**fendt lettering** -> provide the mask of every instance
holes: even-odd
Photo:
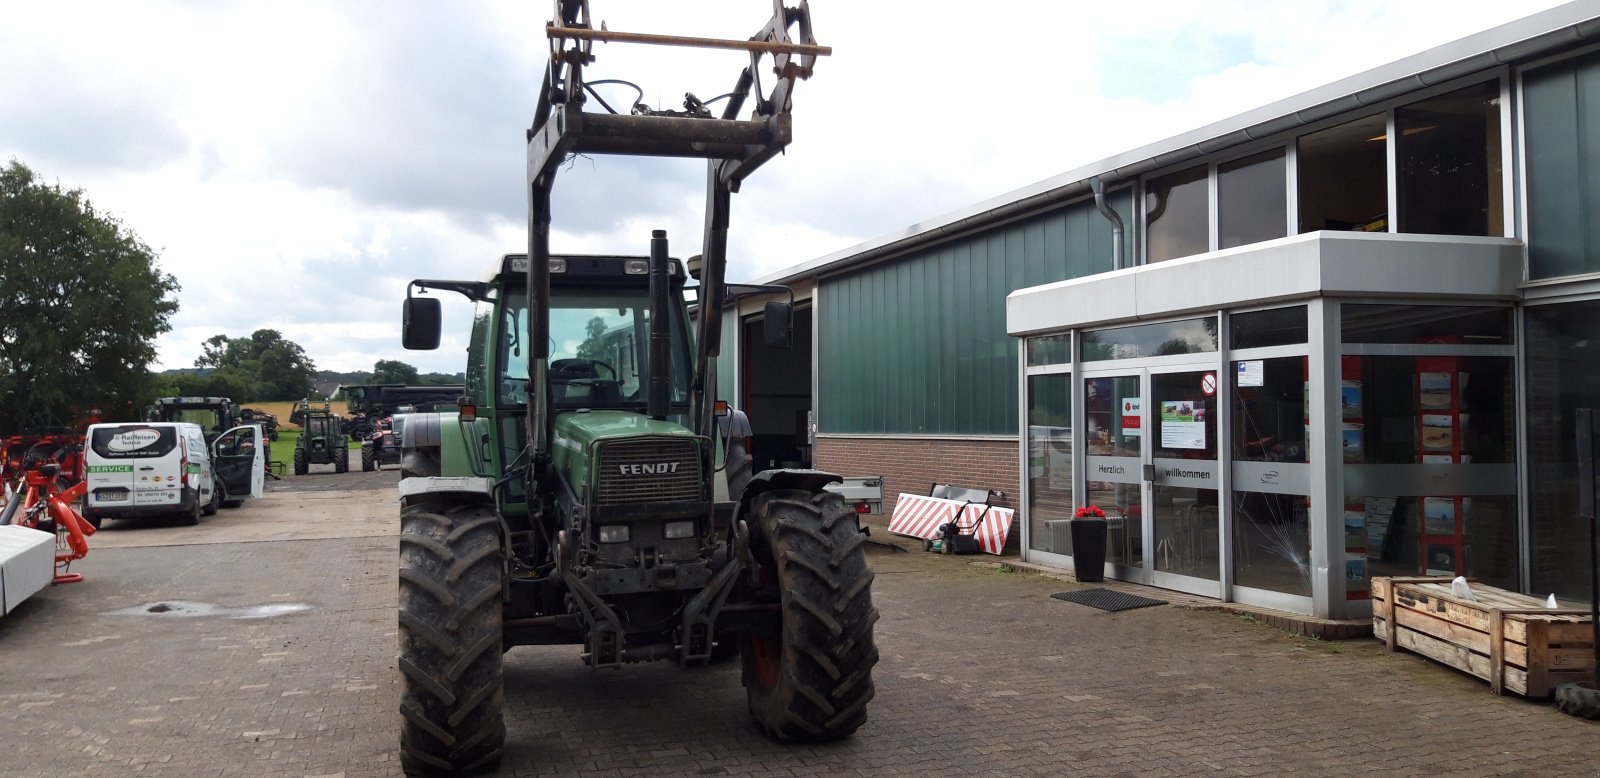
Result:
[[[634,464],[618,465],[622,475],[652,475],[677,473],[679,462],[664,462],[653,464]]]

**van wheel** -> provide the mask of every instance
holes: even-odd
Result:
[[[103,517],[97,513],[96,514],[83,516],[90,526],[96,530],[100,529],[103,521]]]
[[[182,515],[183,523],[186,525],[192,526],[200,524],[203,507],[201,503],[198,490],[196,490],[192,503],[191,508]]]
[[[203,509],[202,515],[207,516],[211,516],[216,514],[221,504],[221,490],[220,483],[213,479],[210,499]]]

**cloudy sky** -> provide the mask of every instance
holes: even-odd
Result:
[[[552,2],[516,2],[100,2],[0,0],[0,163],[15,157],[49,181],[86,190],[97,207],[120,218],[152,246],[183,287],[172,331],[159,341],[161,367],[190,367],[206,337],[275,328],[303,346],[322,369],[369,369],[377,359],[400,358],[427,370],[455,372],[464,366],[466,304],[446,304],[446,340],[438,352],[404,352],[398,344],[399,301],[409,278],[474,278],[501,253],[525,251],[524,140],[548,50],[543,30]],[[786,155],[761,169],[734,198],[730,280],[747,280],[1555,5],[1542,0],[1179,1],[958,3],[941,0],[812,0],[817,38],[835,50],[796,91],[795,141]],[[553,250],[646,253],[650,229],[666,228],[678,257],[699,252],[704,163],[610,158],[575,159],[557,180]],[[653,107],[676,107],[686,90],[704,98],[727,92],[743,62],[742,54],[602,45],[589,77],[633,80]],[[771,15],[766,0],[591,0],[591,10],[612,30],[745,38]]]

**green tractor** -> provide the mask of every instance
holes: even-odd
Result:
[[[731,288],[723,283],[729,194],[743,178],[789,143],[788,92],[797,75],[808,75],[814,51],[807,7],[781,9],[753,40],[728,43],[777,57],[780,95],[757,95],[753,119],[736,119],[754,78],[747,68],[721,119],[686,108],[652,115],[583,113],[580,62],[588,45],[556,52],[529,138],[530,246],[528,254],[506,256],[477,281],[416,280],[407,288],[402,337],[406,349],[437,349],[441,334],[439,299],[426,291],[460,293],[478,307],[470,337],[465,393],[454,412],[408,415],[402,442],[399,655],[402,764],[407,773],[457,774],[490,769],[499,762],[505,737],[503,652],[515,645],[576,644],[591,669],[662,659],[691,667],[739,655],[750,715],[766,736],[785,741],[826,741],[848,737],[866,721],[877,659],[870,568],[857,515],[824,486],[842,479],[813,470],[768,470],[753,476],[741,441],[720,436],[713,394],[723,302],[740,292],[788,293],[783,287]],[[555,173],[572,153],[700,156],[711,161],[706,241],[694,278],[699,317],[690,319],[685,264],[669,257],[665,232],[653,232],[648,256],[550,255],[550,195]],[[792,335],[792,302],[767,302],[768,343],[782,347]],[[564,2],[551,36],[588,18],[586,2]],[[799,24],[803,44],[790,43],[787,27]]]
[[[316,406],[308,400],[295,403],[292,416],[298,419],[302,429],[293,454],[293,471],[295,475],[306,475],[313,464],[332,464],[336,473],[346,473],[349,466],[349,448],[342,430],[342,419],[331,412],[330,405],[325,401]]]

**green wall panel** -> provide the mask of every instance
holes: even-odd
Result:
[[[1600,271],[1600,221],[1589,217],[1600,205],[1600,102],[1600,55],[1589,55],[1528,71],[1523,78],[1526,125],[1529,277],[1539,279]]]
[[[1112,270],[1111,226],[1088,201],[946,243],[895,261],[823,281],[819,293],[819,431],[833,433],[930,434],[1015,434],[1017,429],[1017,346],[1005,330],[1005,297],[1013,290]],[[1127,191],[1112,195],[1111,204],[1126,220],[1132,217],[1132,198]],[[1124,256],[1131,256],[1125,237]]]

